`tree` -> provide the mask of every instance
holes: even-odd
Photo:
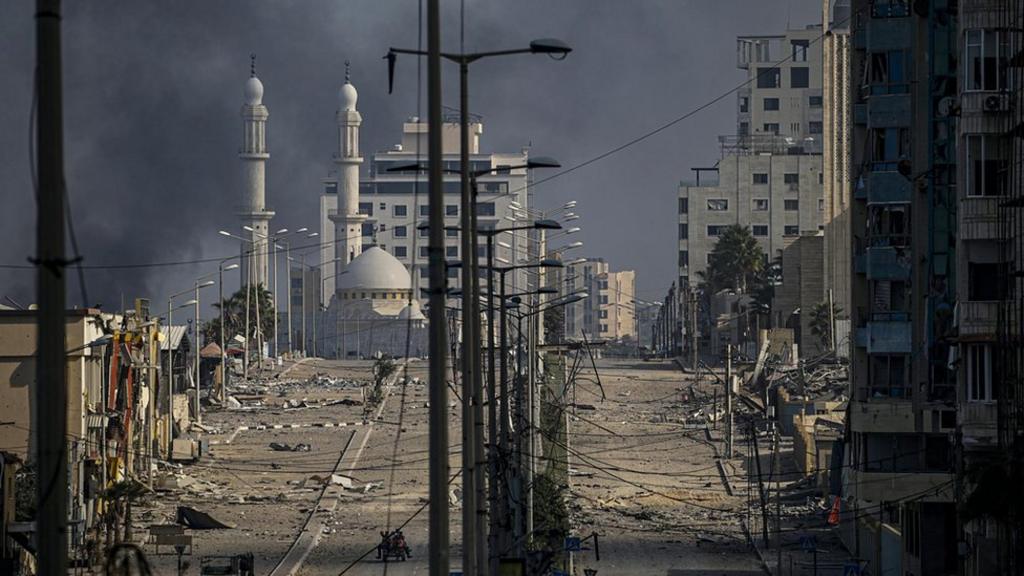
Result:
[[[764,268],[764,254],[748,226],[730,225],[722,232],[709,256],[707,269],[701,274],[707,292],[712,294],[725,289],[730,289],[745,293],[752,287],[757,286],[762,278],[762,272]]]
[[[810,316],[809,327],[812,334],[817,337],[822,348],[826,350],[831,350],[833,346],[833,339],[832,335],[833,325],[833,319],[837,319],[841,317],[842,311],[841,307],[833,305],[831,312],[827,299],[814,304],[810,312]]]
[[[261,285],[252,287],[252,291],[249,295],[249,338],[254,339],[260,330],[265,340],[273,337],[275,311],[271,293]],[[224,337],[228,342],[236,335],[244,335],[246,322],[246,304],[247,298],[245,286],[221,302],[215,303],[213,307],[224,311],[225,332]],[[214,342],[220,343],[220,313],[215,318],[204,325],[202,332],[205,343]],[[259,314],[259,326],[256,325],[257,306]]]

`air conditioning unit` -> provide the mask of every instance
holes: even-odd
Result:
[[[992,94],[984,98],[982,109],[986,112],[1004,112],[1009,110],[1009,100],[1007,96],[1002,94]]]

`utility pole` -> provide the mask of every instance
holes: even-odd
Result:
[[[439,0],[426,0],[427,22],[428,145],[429,267],[430,332],[429,345],[429,396],[430,402],[429,425],[429,572],[430,576],[449,576],[448,459],[448,405],[446,355],[447,338],[445,316],[447,293],[447,276],[445,267],[444,226],[444,200],[442,176],[442,142],[440,29]]]
[[[67,572],[67,511],[66,507],[67,463],[66,445],[68,397],[66,377],[65,326],[65,269],[68,264],[64,251],[64,226],[65,218],[61,46],[61,0],[37,0],[36,11],[37,55],[36,90],[38,115],[36,133],[38,167],[37,216],[37,253],[35,262],[37,270],[38,325],[36,370],[37,374],[36,399],[36,410],[34,422],[38,448],[37,517],[38,567],[40,576],[65,576]]]
[[[834,306],[833,293],[832,289],[829,289],[827,295],[828,295],[829,317],[829,338],[830,350],[834,353],[836,353],[835,322]]]
[[[766,550],[769,546],[767,508],[766,497],[759,454],[757,432],[753,423],[751,423],[751,433],[753,441],[754,452],[754,456],[756,468],[759,497],[761,506],[762,524],[762,539]]]
[[[698,362],[698,347],[697,324],[697,300],[696,293],[690,288],[689,300],[690,314],[691,354],[691,369],[696,371]]]
[[[727,344],[726,350],[725,395],[726,423],[726,457],[731,459],[733,454],[733,385],[731,344]]]
[[[199,329],[200,315],[199,292],[200,287],[198,279],[195,283],[195,298],[196,302],[194,306],[194,337],[195,343],[193,347],[193,373],[195,381],[194,386],[196,398],[196,422],[201,425],[202,421],[201,414],[200,391],[200,359],[199,355],[200,347],[200,333]]]

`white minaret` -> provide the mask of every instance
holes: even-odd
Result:
[[[267,108],[262,104],[263,86],[255,72],[255,55],[252,55],[251,74],[245,85],[245,103],[242,108],[243,126],[243,145],[238,156],[243,164],[245,179],[239,214],[242,225],[252,228],[251,232],[243,230],[241,235],[253,241],[254,251],[242,260],[241,272],[244,283],[252,283],[269,288],[268,282],[269,278],[268,263],[269,248],[268,237],[269,223],[275,212],[266,210],[265,183],[266,162],[269,157],[266,142],[266,122],[269,115]]]
[[[330,214],[330,219],[334,223],[336,268],[335,273],[341,273],[353,259],[361,254],[362,246],[362,225],[367,216],[359,214],[359,168],[363,161],[359,151],[359,130],[362,119],[356,108],[358,93],[350,81],[347,61],[345,82],[339,91],[339,106],[336,117],[338,125],[338,152],[335,158],[338,178],[337,195],[337,210]]]

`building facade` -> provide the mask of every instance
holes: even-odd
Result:
[[[746,36],[737,38],[737,66],[748,74],[748,84],[738,92],[736,136],[720,136],[721,158],[715,167],[697,169],[697,181],[680,184],[678,195],[679,228],[678,265],[680,290],[697,285],[719,234],[727,226],[737,224],[749,226],[770,260],[774,258],[800,233],[820,231],[824,207],[822,192],[822,139],[823,135],[822,52],[811,44],[821,33],[820,27],[813,26],[775,36]]]
[[[852,108],[851,159],[851,242],[854,260],[851,278],[851,323],[854,330],[844,496],[851,520],[843,523],[842,533],[849,550],[884,574],[956,574],[958,566],[957,516],[954,501],[954,435],[957,425],[955,351],[955,324],[957,301],[957,125],[946,98],[957,95],[957,3],[944,0],[925,2],[853,0],[851,7],[851,51],[849,96]]]
[[[607,262],[600,258],[582,258],[577,261],[573,261],[561,271],[559,288],[563,294],[586,292],[589,297],[565,306],[565,336],[570,339],[606,340],[619,341],[637,338],[637,324],[636,315],[638,304],[635,299],[635,271],[612,272]],[[556,274],[551,276],[556,279],[560,276]]]

